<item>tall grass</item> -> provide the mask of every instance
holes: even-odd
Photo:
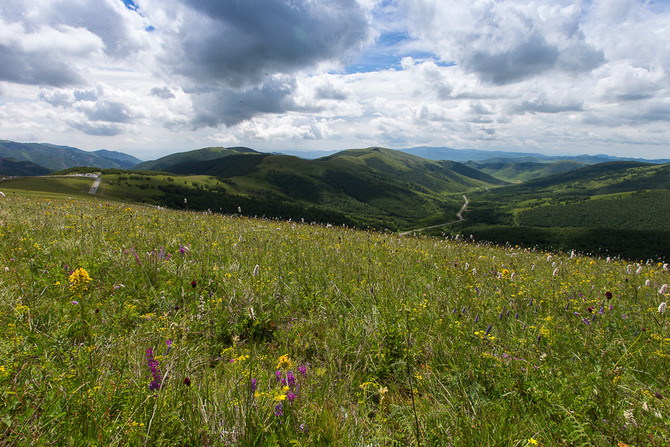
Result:
[[[410,238],[349,229],[186,212],[83,200],[21,198],[17,196],[0,201],[0,393],[0,445],[442,445],[447,446],[670,445],[668,362],[670,338],[667,314],[658,312],[660,303],[668,301],[667,293],[658,293],[670,277],[662,264],[636,263],[486,246],[470,242]]]

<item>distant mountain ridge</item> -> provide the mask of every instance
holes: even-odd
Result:
[[[0,156],[17,161],[31,162],[52,171],[62,170],[78,166],[90,166],[100,168],[106,168],[129,169],[142,161],[130,155],[119,152],[104,150],[89,152],[72,147],[41,143],[21,143],[5,140],[0,140]]]
[[[397,150],[433,160],[449,160],[462,162],[473,161],[481,161],[495,159],[520,159],[517,161],[534,162],[548,162],[555,161],[570,160],[587,164],[595,164],[613,161],[637,161],[658,164],[670,163],[670,159],[649,159],[626,157],[619,157],[602,154],[596,155],[565,155],[557,156],[533,153],[482,150],[474,149],[455,149],[447,147],[434,147],[422,146]]]

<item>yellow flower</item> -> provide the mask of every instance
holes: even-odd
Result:
[[[80,267],[79,266],[69,277],[70,289],[74,291],[82,291],[87,289],[87,285],[91,280],[90,276],[86,270]]]
[[[283,367],[287,368],[285,369],[289,369],[292,367],[292,363],[290,359],[287,354],[285,354],[280,357],[277,364],[276,369],[280,369]]]
[[[538,441],[533,438],[530,438],[528,441],[528,445],[531,446],[529,445],[535,446],[539,446],[539,445]]]

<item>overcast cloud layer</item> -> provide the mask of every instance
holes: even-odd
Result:
[[[568,1],[328,0],[22,0],[0,3],[0,139],[66,144],[90,150],[103,148],[123,151],[149,160],[172,152],[216,145],[245,145],[262,150],[299,149],[343,149],[376,145],[397,148],[423,145],[568,154],[595,153],[653,158],[670,158],[670,3],[663,1]]]

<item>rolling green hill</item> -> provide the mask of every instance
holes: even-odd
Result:
[[[468,162],[466,165],[481,171],[501,180],[509,182],[520,182],[561,173],[587,166],[587,163],[572,160],[545,162],[519,160],[497,159],[493,159],[480,162]]]
[[[246,153],[253,153],[258,154],[258,152],[248,148],[242,147],[234,147],[230,148],[218,147],[208,147],[191,151],[175,153],[155,160],[141,163],[134,167],[135,170],[141,170],[168,171],[168,168],[176,167],[180,165],[194,162],[214,160],[222,157]]]
[[[48,174],[50,170],[34,163],[29,161],[18,161],[10,158],[0,157],[0,176],[26,176],[43,175]]]
[[[265,205],[246,203],[246,207],[277,217],[300,218],[299,210],[310,208],[325,212],[332,218],[338,216],[337,221],[394,229],[439,223],[453,219],[462,204],[462,193],[473,188],[492,186],[502,182],[486,174],[456,162],[437,162],[396,151],[375,147],[373,148],[349,150],[315,160],[307,160],[285,155],[263,154],[254,152],[238,153],[222,149],[217,152],[204,150],[177,155],[154,165],[142,164],[138,168],[147,166],[176,174],[213,176],[226,184],[225,197],[210,197],[197,202],[198,208],[209,202],[207,208],[235,210],[241,200],[252,200]],[[171,185],[173,195],[181,200],[187,192],[180,189],[181,185]],[[212,160],[197,159],[214,153],[221,153],[226,155]],[[178,206],[177,198],[168,205]],[[180,159],[183,163],[171,163]]]

